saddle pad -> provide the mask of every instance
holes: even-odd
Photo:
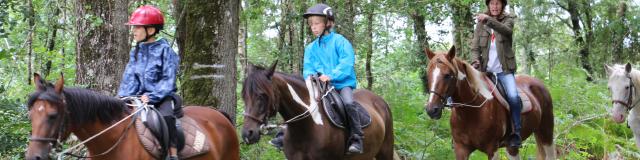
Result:
[[[344,111],[337,111],[338,107],[333,107],[335,106],[327,103],[322,103],[325,105],[323,105],[326,115],[328,115],[330,121],[336,126],[340,128],[344,128],[345,124],[345,118]],[[356,118],[359,118],[361,124],[361,128],[365,128],[371,124],[371,118],[369,114],[364,107],[360,104],[356,102],[356,108],[358,115]],[[341,109],[345,109],[342,107],[338,108]]]
[[[531,111],[532,109],[532,104],[530,100],[530,97],[524,92],[522,88],[518,88],[518,93],[522,103],[522,107],[521,114],[525,114]],[[494,97],[498,98],[497,99],[502,105],[504,107],[508,110],[510,110],[510,107],[507,102],[502,93],[501,94],[498,88],[496,88],[492,93]],[[489,88],[490,92],[493,88],[490,88],[494,86],[495,85],[491,83],[491,80],[488,80],[489,78],[484,79],[487,81]]]
[[[183,149],[179,153],[178,158],[185,159],[203,154],[208,152],[210,148],[210,145],[206,139],[207,138],[201,129],[194,120],[189,117],[185,116],[180,119],[185,137],[185,145]],[[162,152],[160,143],[147,127],[144,125],[140,119],[137,119],[135,123],[135,127],[138,134],[140,140],[146,151],[150,153],[153,157],[157,159],[161,159]]]

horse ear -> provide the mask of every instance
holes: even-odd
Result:
[[[626,73],[630,73],[632,68],[631,69],[631,64],[629,63],[628,62],[625,66],[625,71]]]
[[[611,75],[611,72],[612,74],[614,69],[610,66],[606,64],[603,66],[605,67],[605,71],[607,75]]]
[[[64,78],[63,73],[60,73],[60,78],[56,83],[55,88],[55,92],[59,94],[63,92],[62,91],[64,87]]]
[[[428,58],[429,59],[433,58],[435,55],[436,54],[432,52],[429,48],[425,48],[424,51]]]
[[[454,58],[456,54],[455,50],[455,46],[452,46],[448,52],[447,57],[450,62],[453,58]]]
[[[278,65],[278,60],[276,60],[271,66],[268,70],[267,75],[268,78],[270,79],[273,75],[276,69],[277,63]]]
[[[36,90],[41,91],[47,90],[46,89],[46,82],[43,81],[41,77],[38,73],[34,73],[33,77],[33,81],[35,85],[36,89]]]

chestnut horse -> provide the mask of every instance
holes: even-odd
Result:
[[[111,126],[117,121],[124,120],[102,134],[84,144],[87,148],[91,159],[103,159],[107,160],[122,159],[153,159],[152,155],[143,148],[135,129],[133,129],[131,118],[126,118],[133,112],[122,100],[112,97],[103,95],[90,90],[78,88],[64,88],[64,81],[62,77],[58,80],[55,86],[41,79],[39,75],[35,73],[34,80],[36,90],[30,97],[28,102],[29,116],[31,121],[32,129],[30,140],[25,158],[29,160],[38,159],[49,159],[49,153],[52,147],[59,145],[58,143],[63,141],[73,132],[81,141],[93,136]],[[194,119],[201,127],[211,146],[208,153],[191,158],[196,159],[239,160],[239,144],[235,130],[229,119],[220,112],[206,107],[185,107],[184,114]]]
[[[359,89],[354,92],[354,100],[360,103],[372,117],[371,125],[363,129],[364,133],[363,145],[365,153],[353,155],[345,155],[347,134],[344,130],[332,125],[325,114],[323,107],[308,109],[304,106],[295,102],[294,98],[299,98],[307,104],[311,104],[308,91],[304,81],[301,77],[275,72],[277,61],[268,70],[261,67],[250,66],[247,76],[243,83],[242,96],[245,103],[245,118],[242,131],[242,137],[245,142],[251,144],[258,142],[260,138],[260,126],[265,125],[268,119],[278,113],[288,122],[284,134],[284,152],[287,159],[297,160],[306,159],[326,159],[330,160],[347,159],[358,159],[369,160],[373,159],[386,160],[393,159],[393,145],[394,139],[391,113],[388,105],[382,98],[367,90]],[[298,96],[293,95],[288,88],[289,84]]]
[[[430,60],[427,68],[428,80],[426,85],[430,95],[425,107],[427,113],[433,119],[440,119],[445,100],[449,98],[457,104],[451,107],[450,123],[456,159],[468,159],[471,152],[479,150],[487,154],[489,159],[498,158],[497,152],[499,148],[505,147],[509,139],[511,126],[509,112],[498,99],[501,98],[495,87],[485,75],[475,69],[469,64],[460,59],[455,57],[455,46],[447,53],[436,54],[427,49],[425,51]],[[554,120],[552,108],[552,102],[549,91],[545,88],[542,82],[531,77],[523,75],[517,75],[516,82],[519,90],[524,91],[531,102],[532,110],[523,114],[521,135],[524,140],[534,132],[535,134],[538,152],[537,159],[555,159],[555,151],[553,141]],[[507,147],[509,159],[519,159],[518,148]]]

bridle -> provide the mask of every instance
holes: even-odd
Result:
[[[62,119],[61,123],[56,129],[56,131],[52,137],[38,137],[31,135],[28,137],[29,141],[33,141],[40,142],[49,143],[53,146],[51,147],[56,149],[56,151],[61,151],[62,147],[61,145],[62,141],[66,126],[64,126],[68,123],[67,112],[66,107],[62,107],[64,110],[60,113],[62,113],[61,119]],[[66,106],[66,102],[65,100],[64,93],[61,97],[62,101],[60,104],[63,106]]]
[[[636,106],[639,101],[635,101],[637,102],[633,103],[633,95],[635,88],[633,81],[633,80],[629,75],[625,76],[629,79],[629,91],[627,96],[626,101],[622,100],[612,100],[612,104],[616,104],[617,103],[623,105],[627,110],[628,111],[632,109]]]

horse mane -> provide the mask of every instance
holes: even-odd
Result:
[[[80,88],[64,88],[63,93],[64,97],[55,93],[54,89],[48,87],[47,89],[36,92],[30,95],[27,103],[30,109],[36,100],[44,100],[57,105],[60,106],[65,102],[69,120],[72,125],[82,125],[95,122],[99,120],[103,123],[109,124],[121,118],[123,113],[129,113],[132,111],[126,106],[125,102],[114,97],[106,96],[92,90]]]
[[[249,93],[255,93],[262,89],[268,92],[272,92],[271,87],[268,87],[271,80],[266,76],[268,74],[268,70],[263,67],[259,66],[249,66],[253,67],[245,79],[241,93],[242,96],[248,96]],[[301,76],[283,73],[284,72],[274,72],[274,76],[282,77],[285,81],[295,83],[299,83],[299,85],[304,85],[304,80]]]
[[[466,78],[470,87],[477,93],[481,94],[485,99],[491,99],[494,97],[493,96],[487,85],[484,80],[484,76],[483,73],[477,70],[472,66],[463,60],[456,57],[453,60],[454,69],[457,71],[458,75],[457,75],[460,80]]]

